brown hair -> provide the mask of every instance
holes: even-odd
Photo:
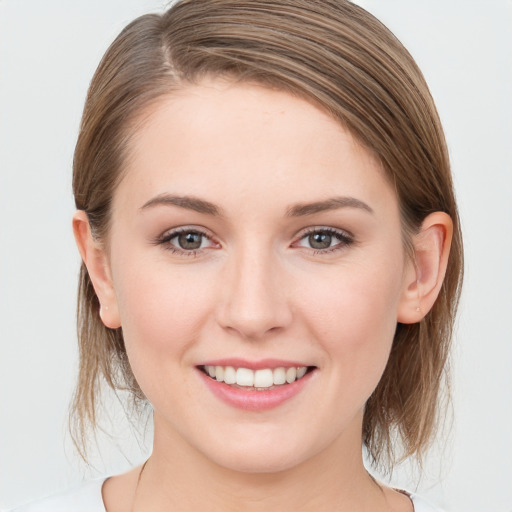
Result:
[[[393,347],[383,377],[365,407],[362,439],[374,463],[394,463],[400,457],[423,454],[435,430],[441,385],[446,368],[454,319],[459,297],[463,265],[462,242],[445,141],[439,117],[423,76],[409,53],[387,28],[365,10],[345,0],[181,0],[163,14],[144,15],[127,26],[108,49],[95,74],[88,93],[74,159],[73,186],[77,208],[87,212],[93,233],[101,241],[108,237],[111,198],[120,179],[133,125],[150,103],[205,76],[227,76],[276,88],[302,97],[330,113],[379,159],[399,198],[405,243],[427,215],[438,210],[448,213],[454,222],[454,235],[446,276],[435,306],[419,324],[397,326]],[[99,304],[86,269],[82,263],[78,299],[78,329],[80,352],[80,374],[72,409],[75,420],[74,438],[83,449],[88,425],[96,426],[96,412],[101,384],[105,380],[114,390],[127,389],[135,399],[144,399],[128,363],[121,329],[106,329],[99,317]],[[401,441],[401,452],[394,451],[397,438]]]

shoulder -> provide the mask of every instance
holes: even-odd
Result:
[[[6,512],[105,512],[102,496],[102,487],[105,479],[99,479],[84,483],[77,487],[63,494],[56,495],[32,502]]]
[[[434,506],[418,496],[410,493],[410,497],[414,505],[414,512],[443,512],[443,510]]]

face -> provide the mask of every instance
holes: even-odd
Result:
[[[262,472],[290,468],[326,453],[338,456],[342,448],[360,453],[363,406],[380,379],[390,351],[404,289],[407,263],[404,253],[397,200],[378,163],[335,120],[306,101],[259,86],[209,80],[163,99],[151,110],[133,140],[124,178],[115,193],[108,255],[114,298],[109,319],[122,325],[129,360],[138,383],[155,409],[155,444],[166,439],[229,469]]]

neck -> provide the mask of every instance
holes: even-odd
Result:
[[[178,437],[163,435],[155,428],[154,451],[143,471],[137,491],[134,509],[159,510],[168,510],[171,506],[177,510],[200,510],[206,508],[212,512],[224,512],[244,510],[248,512],[297,510],[306,511],[330,510],[347,511],[385,510],[385,501],[383,491],[370,477],[363,465],[360,437],[360,427],[356,426],[353,432],[347,432],[333,444],[303,462],[279,471],[254,473],[227,468],[217,464],[195,450]]]

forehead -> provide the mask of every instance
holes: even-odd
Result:
[[[281,203],[292,203],[350,193],[371,201],[395,200],[380,165],[368,150],[364,149],[339,122],[309,102],[287,93],[258,85],[221,80],[208,80],[197,85],[189,86],[162,98],[141,116],[131,141],[123,179],[116,192],[115,201],[142,204],[151,197],[163,193],[187,194],[205,196],[228,203],[233,199],[233,207],[239,208],[246,204],[241,198],[262,197],[265,209],[270,207],[269,197]]]

